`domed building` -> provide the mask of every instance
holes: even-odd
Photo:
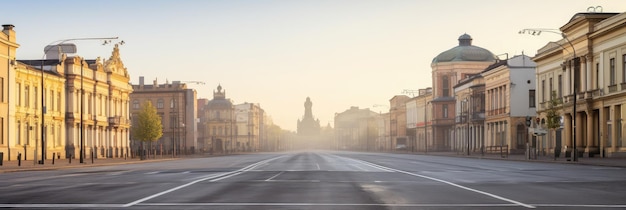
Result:
[[[431,113],[433,113],[432,120],[432,131],[433,141],[428,144],[429,149],[441,151],[446,151],[451,149],[451,142],[453,138],[453,132],[455,124],[455,102],[453,86],[463,79],[479,73],[495,62],[495,55],[488,50],[477,46],[472,45],[472,37],[467,34],[463,34],[458,39],[459,45],[441,53],[434,58],[431,63],[432,73],[433,99],[431,102],[432,108]]]
[[[210,136],[210,141],[206,144],[209,148],[211,152],[222,153],[228,152],[233,150],[233,130],[235,121],[234,118],[234,107],[232,101],[226,98],[226,91],[222,89],[222,85],[218,85],[217,90],[213,94],[213,99],[208,102],[205,109],[207,113],[205,113],[206,120],[205,127],[206,131],[208,131],[207,135]]]

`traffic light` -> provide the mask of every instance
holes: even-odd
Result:
[[[529,127],[531,126],[532,121],[532,117],[528,116],[526,118],[526,126]]]

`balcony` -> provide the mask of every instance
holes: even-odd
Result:
[[[121,116],[115,116],[113,117],[109,117],[108,120],[109,125],[113,127],[119,127],[121,125],[127,125],[129,121],[127,120],[129,119],[124,118]]]
[[[485,114],[483,110],[482,112],[472,113],[472,116],[471,121],[480,121],[485,120]]]
[[[611,85],[608,86],[609,90],[609,93],[612,93],[617,92],[617,85],[615,84]]]
[[[491,116],[503,114],[505,114],[506,110],[506,108],[498,108],[496,109],[490,110],[488,111],[488,115]]]

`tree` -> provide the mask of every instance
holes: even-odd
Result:
[[[142,105],[141,111],[137,115],[138,118],[135,125],[131,127],[133,139],[141,141],[141,151],[144,152],[144,142],[149,142],[151,143],[159,139],[163,135],[162,124],[161,119],[157,112],[156,108],[152,105],[150,101],[145,101]],[[143,154],[141,156],[143,159]]]
[[[550,102],[548,100],[548,105],[546,111],[546,126],[548,130],[554,131],[562,125],[560,125],[561,117],[560,113],[559,111],[561,107],[562,102],[560,97],[559,99],[557,96],[556,91],[552,91],[551,98]],[[555,148],[555,158],[559,156],[561,151],[561,150],[560,146],[559,148]],[[552,140],[556,141],[555,139]]]

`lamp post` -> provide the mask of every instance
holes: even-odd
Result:
[[[579,68],[580,64],[579,63],[579,59],[577,58],[575,48],[565,33],[555,29],[532,28],[530,29],[523,29],[519,31],[519,34],[525,34],[527,33],[535,36],[539,36],[543,32],[552,33],[560,35],[569,44],[572,49],[573,55],[574,71],[573,80],[573,122],[572,129],[573,151],[572,149],[573,157],[573,162],[578,160],[577,154],[576,135],[576,117],[577,113],[576,106],[578,94],[578,80]],[[558,44],[562,49],[567,50],[566,48],[559,44]]]
[[[45,108],[45,102],[44,93],[45,95],[44,86],[44,63],[48,58],[46,56],[49,51],[55,48],[58,50],[57,53],[63,53],[63,48],[62,44],[70,41],[89,40],[105,40],[105,44],[109,43],[109,40],[118,39],[118,37],[107,37],[103,38],[75,38],[58,40],[50,43],[44,48],[44,52],[41,61],[41,82],[40,80],[41,88],[41,149],[41,153],[42,159],[39,163],[43,165],[45,158],[45,128],[44,126],[46,109]],[[83,162],[82,158],[82,151],[83,147],[82,142],[82,134],[81,135],[81,163]],[[75,45],[68,53],[76,53]],[[81,64],[81,93],[82,91],[82,62]],[[81,127],[82,125],[82,110],[81,112]],[[80,131],[82,132],[82,126]]]
[[[467,154],[469,157],[470,153],[470,129],[469,125],[470,111],[470,106],[469,105],[470,99],[468,98],[463,99],[465,106],[466,110],[465,108],[466,113],[465,114],[466,128]]]

